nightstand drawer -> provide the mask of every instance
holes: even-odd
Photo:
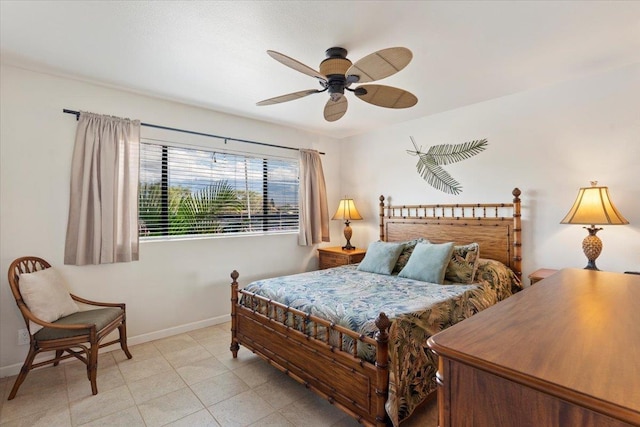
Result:
[[[342,256],[334,254],[323,254],[321,257],[322,264],[321,268],[329,268],[338,266],[345,265],[345,258]]]
[[[366,251],[362,249],[344,250],[339,247],[332,247],[330,248],[322,248],[318,249],[319,255],[319,269],[323,269],[347,265],[360,262],[364,258]]]

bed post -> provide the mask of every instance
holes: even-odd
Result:
[[[233,357],[237,359],[237,354],[239,349],[239,345],[237,339],[236,332],[237,334],[237,316],[236,316],[238,300],[238,284],[237,280],[239,276],[239,274],[235,269],[231,274],[232,281],[231,286],[231,333],[232,339],[230,347],[230,351],[233,353]]]
[[[375,335],[375,339],[377,343],[376,358],[377,382],[375,390],[376,396],[376,426],[386,426],[386,413],[385,406],[388,396],[389,374],[389,360],[388,343],[389,339],[388,330],[391,324],[390,321],[384,312],[381,312],[375,321],[376,326],[379,330]]]
[[[384,236],[384,202],[385,198],[382,194],[379,198],[380,201],[379,206],[379,217],[380,237],[380,241],[386,241],[385,237]]]
[[[511,194],[514,196],[513,203],[514,229],[514,236],[513,243],[514,247],[513,268],[520,280],[522,277],[522,248],[521,235],[522,231],[521,224],[521,201],[519,197],[522,191],[515,187]]]

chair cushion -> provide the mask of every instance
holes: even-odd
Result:
[[[64,280],[55,268],[47,268],[36,272],[20,274],[19,279],[19,287],[21,295],[30,311],[37,317],[42,320],[49,322],[55,321],[62,317],[78,312],[79,308],[70,296],[68,288]],[[30,323],[31,334],[37,331],[43,327],[34,323]]]
[[[112,307],[105,308],[96,309],[78,312],[59,319],[53,323],[62,325],[77,324],[95,324],[98,332],[123,313],[123,309]],[[89,334],[90,329],[68,330],[62,330],[44,327],[34,335],[35,339],[40,341],[58,339],[84,335]]]

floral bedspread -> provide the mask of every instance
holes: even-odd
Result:
[[[355,331],[372,337],[377,330],[374,322],[380,312],[385,312],[392,321],[389,346],[390,358],[390,371],[389,396],[386,408],[392,422],[396,425],[409,416],[413,411],[436,386],[434,379],[437,368],[437,356],[428,350],[427,342],[428,337],[500,301],[519,289],[519,282],[513,272],[499,263],[489,260],[481,260],[476,277],[479,283],[470,285],[454,284],[439,285],[403,278],[359,271],[352,265],[257,281],[247,285],[245,289],[303,311],[326,319]],[[373,362],[375,358],[375,347],[359,345],[359,356]]]

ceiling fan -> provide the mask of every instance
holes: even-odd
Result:
[[[322,89],[313,89],[300,91],[267,99],[257,103],[258,106],[271,105],[301,98],[313,94],[327,91],[330,95],[324,109],[324,119],[332,123],[344,116],[348,107],[347,99],[344,95],[345,90],[352,92],[359,98],[374,105],[390,108],[408,108],[414,106],[418,100],[413,94],[405,90],[389,86],[374,84],[360,85],[352,89],[351,85],[357,83],[366,83],[376,81],[392,75],[406,67],[412,59],[412,53],[409,49],[402,47],[394,47],[377,51],[359,60],[354,64],[347,58],[347,50],[340,47],[333,47],[326,50],[326,58],[320,63],[319,72],[296,60],[278,52],[271,50],[266,51],[272,58],[293,69],[318,79]]]

